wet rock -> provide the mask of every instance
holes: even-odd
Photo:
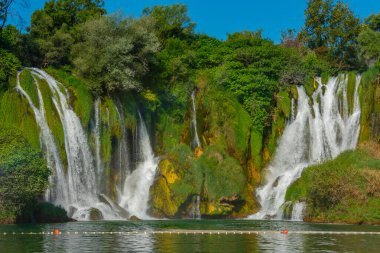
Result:
[[[204,153],[203,149],[199,146],[194,150],[194,154],[196,158],[200,158]]]
[[[141,219],[140,219],[136,216],[132,215],[129,219],[131,221],[141,221]]]
[[[95,208],[91,208],[89,214],[89,219],[92,221],[97,221],[102,220],[104,219],[103,215],[100,210]]]

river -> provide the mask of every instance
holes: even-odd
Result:
[[[90,222],[75,222],[60,224],[54,224],[0,225],[0,252],[8,253],[29,252],[161,252],[377,252],[380,248],[380,226],[313,224],[301,222],[277,221],[243,220],[153,220],[149,221],[112,221]],[[57,228],[61,234],[57,235],[50,234]],[[288,230],[288,234],[282,234],[283,229]],[[350,232],[349,234],[341,234],[335,232]],[[351,232],[359,232],[355,235]]]

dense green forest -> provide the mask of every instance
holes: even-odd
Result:
[[[380,131],[372,125],[380,123],[379,90],[380,52],[380,14],[371,15],[362,22],[344,2],[328,0],[309,0],[305,15],[305,23],[300,32],[290,29],[282,33],[281,43],[277,44],[263,36],[261,31],[241,31],[229,34],[225,42],[194,31],[196,24],[189,18],[186,5],[157,6],[145,8],[140,18],[125,17],[119,14],[106,13],[103,0],[52,0],[46,2],[44,8],[33,13],[27,32],[19,31],[15,26],[7,24],[8,1],[1,1],[0,8],[0,145],[0,221],[11,222],[19,216],[31,216],[24,211],[36,210],[37,202],[47,187],[49,172],[43,159],[37,133],[38,129],[27,103],[15,90],[17,71],[24,67],[41,67],[66,86],[72,95],[71,102],[83,125],[90,130],[93,104],[96,97],[102,100],[101,114],[107,113],[109,122],[101,121],[105,127],[101,136],[104,164],[111,172],[112,157],[111,152],[114,139],[119,139],[122,131],[118,127],[115,103],[120,100],[126,111],[125,126],[131,132],[136,126],[136,107],[142,110],[153,139],[155,152],[160,157],[159,172],[151,191],[151,213],[157,217],[182,217],[192,196],[196,194],[202,195],[201,212],[206,217],[243,217],[259,209],[253,192],[262,181],[262,171],[276,150],[276,146],[291,112],[291,99],[297,99],[296,85],[303,85],[309,96],[316,88],[315,77],[326,79],[339,73],[364,73],[361,97],[362,112],[360,142],[379,143]],[[311,168],[298,184],[303,189],[291,188],[287,195],[288,200],[303,198],[310,192],[310,205],[316,205],[315,212],[319,212],[327,203],[315,203],[316,194],[329,195],[329,192],[319,192],[314,189],[325,186],[321,177],[325,170]],[[190,145],[192,136],[190,125],[191,94],[195,90],[201,147],[195,148]],[[62,130],[56,123],[57,115],[47,102],[47,119],[60,148],[61,156],[65,156]],[[26,70],[21,73],[21,85],[38,99],[32,85],[32,75]],[[356,155],[366,160],[371,160],[360,152],[346,155],[356,161]],[[363,179],[371,176],[373,169],[360,174]],[[310,177],[320,180],[309,184]],[[378,162],[368,162],[374,166],[378,169]],[[48,93],[41,82],[42,92]],[[20,190],[26,183],[30,188]],[[335,207],[341,202],[329,203]],[[326,176],[340,178],[338,174]],[[26,179],[25,174],[34,175]],[[370,193],[377,197],[379,192]]]

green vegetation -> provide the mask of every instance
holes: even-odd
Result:
[[[334,3],[334,0],[308,0],[308,7],[305,12],[306,19],[305,26],[299,37],[306,43],[308,47],[314,50],[322,57],[326,57],[338,70],[358,67],[356,60],[356,39],[360,32],[360,21],[348,7],[348,5],[340,1]]]
[[[67,217],[67,213],[66,212],[63,208],[54,206],[53,204],[45,202],[42,202],[37,204],[33,213],[33,216],[36,222],[41,223],[53,223],[60,222],[58,223],[64,222],[71,221],[71,219]]]
[[[18,131],[8,128],[1,128],[0,133],[0,223],[11,223],[22,217],[28,217],[34,209],[38,199],[46,189],[48,185],[48,177],[50,173],[42,154],[34,149]]]
[[[333,160],[317,165],[305,169],[301,178],[296,181],[287,191],[286,198],[289,201],[305,201],[307,204],[307,212],[305,220],[317,222],[334,222],[379,224],[380,216],[380,164],[379,147],[377,143],[362,143],[358,150],[345,152]]]
[[[14,89],[16,75],[21,66],[41,67],[64,85],[69,94],[69,103],[80,119],[88,137],[91,148],[95,151],[94,124],[94,106],[96,99],[100,101],[100,128],[101,154],[109,197],[117,197],[115,184],[119,179],[115,152],[124,133],[130,140],[136,133],[139,111],[145,118],[155,151],[162,158],[159,168],[159,176],[151,190],[152,211],[156,216],[175,217],[187,216],[194,195],[200,195],[202,213],[214,217],[240,216],[252,213],[257,207],[253,192],[261,182],[262,168],[268,164],[291,113],[291,101],[298,97],[296,85],[303,85],[309,97],[317,87],[315,76],[321,76],[323,82],[342,71],[355,70],[348,75],[348,106],[352,112],[356,73],[363,73],[359,92],[362,111],[360,141],[380,141],[379,71],[380,43],[380,14],[370,15],[363,24],[342,1],[322,0],[309,0],[305,15],[305,25],[298,35],[293,29],[283,32],[281,43],[277,44],[263,37],[261,31],[242,31],[229,34],[225,41],[195,32],[195,23],[190,19],[186,5],[156,6],[146,8],[139,18],[107,15],[103,0],[51,0],[46,2],[43,8],[33,13],[30,26],[26,33],[22,33],[12,26],[4,26],[7,17],[0,14],[0,132],[8,127],[20,130],[21,134],[34,149],[40,149],[38,130],[33,113],[26,100]],[[352,168],[332,162],[328,167],[337,166],[337,170],[309,169],[287,194],[290,200],[306,199],[311,207],[310,219],[332,220],[347,216],[333,216],[342,208],[349,208],[358,218],[359,206],[351,203],[355,197],[351,189],[359,189],[362,203],[370,203],[374,209],[378,202],[361,187],[372,183],[367,178],[366,169],[359,169],[355,162]],[[40,106],[36,81],[45,106],[47,123],[52,132],[63,162],[66,163],[64,136],[58,113],[51,99],[52,95],[47,83],[39,78],[34,79],[27,68],[20,75],[20,84],[36,106]],[[344,192],[343,199],[326,200],[335,193],[323,192],[311,181],[310,175],[320,180],[329,176],[332,181],[319,182],[327,188],[349,179],[348,175],[355,176],[351,188]],[[192,119],[191,93],[194,92],[197,111],[197,128],[202,147],[191,146],[195,133],[190,123]],[[41,203],[36,216],[63,217],[63,211]],[[363,150],[344,154],[347,159],[354,155],[357,161],[369,159]],[[373,222],[376,217],[372,216],[363,222]],[[1,6],[3,14],[8,7]]]

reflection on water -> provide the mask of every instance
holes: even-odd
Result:
[[[279,234],[260,234],[258,240],[258,247],[261,251],[276,252],[303,252],[304,244],[304,239],[305,239],[303,234],[299,234],[295,235],[291,234],[287,235]]]
[[[195,220],[173,221],[164,221],[120,222],[77,222],[64,224],[30,225],[0,225],[0,252],[12,253],[25,252],[162,252],[377,252],[380,247],[380,235],[359,235],[289,234],[285,235],[268,233],[236,235],[232,234],[211,235],[207,234],[153,234],[148,232],[172,229],[212,230],[274,230],[279,231],[285,227],[290,231],[380,231],[380,226],[327,225],[296,222],[265,221],[234,220],[212,221],[208,220],[194,221]],[[45,232],[51,232],[55,227],[64,233],[60,236],[46,235],[12,235],[12,233]],[[93,231],[116,232],[141,232],[137,234],[83,234],[83,232],[95,232]],[[3,235],[4,231],[8,235]],[[70,231],[70,235],[65,234]]]

